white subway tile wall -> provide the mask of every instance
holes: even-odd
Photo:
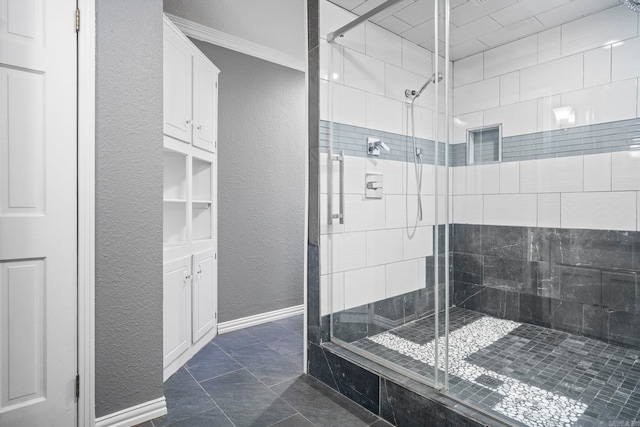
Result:
[[[561,198],[561,227],[566,228],[637,231],[637,192],[615,192],[569,193],[562,193]]]
[[[420,289],[425,287],[424,282],[420,282],[421,275],[420,270],[426,270],[424,259],[415,259],[401,262],[393,263],[386,265],[386,274],[385,278],[387,286],[386,293],[386,298],[388,298]]]
[[[485,195],[483,204],[484,208],[484,224],[493,225],[526,226],[533,227],[537,226],[537,194],[502,194],[500,195]]]
[[[612,171],[612,153],[604,153],[602,154],[597,154],[584,156],[584,192],[599,191],[611,191]]]
[[[385,299],[386,295],[386,284],[385,277],[387,268],[383,265],[369,268],[348,271],[344,273],[344,297],[345,309],[351,308],[366,304],[371,302]]]
[[[584,55],[584,86],[589,87],[611,83],[611,55],[612,49],[610,45],[585,52]]]
[[[329,314],[332,312],[338,312],[345,309],[344,280],[344,273],[337,273],[333,274],[325,274],[320,276],[320,299],[321,315],[324,316]],[[329,292],[331,292],[331,304],[329,304]]]
[[[544,227],[557,228],[561,226],[560,209],[560,193],[549,193],[545,194],[537,194],[537,227]]]
[[[451,136],[452,150],[455,165],[463,164],[467,130],[501,122],[505,140],[504,163],[451,167],[450,222],[454,223],[625,230],[640,230],[640,151],[629,151],[625,133],[640,131],[637,124],[622,121],[640,117],[640,41],[637,15],[611,0],[611,8],[591,15],[605,0],[570,1],[547,12],[548,1],[528,1],[528,6],[541,13],[537,22],[524,19],[521,2],[514,0],[491,1],[501,12],[460,32],[454,27],[467,21],[465,9],[475,7],[471,2],[454,10],[452,38],[458,53],[485,45],[487,50],[452,63]],[[413,42],[428,40],[427,23],[410,21],[424,18],[431,10],[411,12],[407,6],[404,21],[387,15],[376,19],[394,20],[399,32],[407,30],[406,24],[420,25],[401,38],[371,23],[357,27],[334,44],[333,61],[330,65],[331,47],[321,40],[320,95],[321,120],[364,128],[390,136],[392,152],[377,159],[364,156],[365,136],[357,134],[363,145],[347,153],[345,161],[345,225],[332,225],[333,236],[328,235],[326,153],[321,156],[321,266],[323,294],[322,314],[328,314],[327,283],[332,282],[334,312],[425,287],[426,279],[425,257],[432,255],[435,199],[433,152],[424,167],[422,185],[423,217],[412,240],[406,233],[417,220],[417,192],[410,137],[410,112],[403,90],[419,88],[433,72],[434,54]],[[446,136],[443,113],[435,120],[435,90],[432,84],[415,104],[415,125],[420,147],[431,146],[437,123],[440,137]],[[321,0],[321,37],[354,19],[354,14]],[[365,173],[383,173],[384,193],[383,199],[365,199]],[[577,7],[587,16],[556,27],[563,15]],[[511,33],[492,37],[485,34],[498,24],[511,26]],[[539,25],[540,33],[517,40],[518,29]],[[559,117],[559,107],[569,107],[570,117]],[[439,191],[443,193],[445,182],[443,173],[439,174]],[[447,204],[441,196],[439,206],[441,216]],[[439,86],[441,106],[444,102],[444,86]],[[333,183],[338,183],[336,162]],[[421,8],[424,2],[416,2],[412,8]]]

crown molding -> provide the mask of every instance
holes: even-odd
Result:
[[[174,15],[166,14],[167,17],[187,36],[232,50],[280,65],[300,71],[306,72],[306,61],[284,53],[278,50],[231,35]]]

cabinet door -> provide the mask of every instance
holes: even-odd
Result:
[[[212,65],[202,58],[198,56],[194,56],[193,60],[194,70],[194,89],[193,93],[194,99],[194,122],[193,145],[211,152],[215,152],[217,135],[217,121],[218,91],[217,87],[218,71]]]
[[[164,264],[163,270],[164,274],[163,288],[164,328],[164,365],[165,367],[191,346],[191,339],[191,257],[187,257]]]
[[[214,249],[193,255],[194,284],[193,285],[193,342],[196,342],[216,325],[217,299],[217,262]]]
[[[187,42],[177,34],[174,29],[165,23],[163,32],[164,36],[163,49],[164,53],[163,62],[163,98],[164,120],[164,133],[170,136],[188,143],[192,142],[192,58],[191,49]]]

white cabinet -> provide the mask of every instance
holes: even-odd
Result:
[[[164,279],[163,287],[164,313],[164,379],[168,378],[217,334],[217,157],[215,150],[217,135],[217,94],[218,70],[165,16],[164,23],[164,144],[163,241]]]
[[[192,278],[191,257],[180,259],[165,263],[163,268],[164,322],[164,362],[165,366],[174,361],[191,346],[191,331],[189,319],[191,314],[191,282]]]
[[[192,142],[194,146],[201,148],[208,151],[214,152],[217,144],[217,120],[214,120],[218,115],[217,109],[218,105],[218,75],[219,71],[208,62],[199,57],[193,57],[193,138]]]
[[[217,143],[217,127],[218,79],[219,69],[214,65],[165,17],[165,22],[163,34],[164,40],[164,57],[163,61],[164,81],[164,96],[163,100],[164,114],[164,134],[214,153]]]
[[[217,275],[217,267],[215,251],[212,250],[193,255],[193,298],[192,333],[193,341],[197,341],[204,336],[216,325],[216,308],[217,295],[214,288],[209,285]]]

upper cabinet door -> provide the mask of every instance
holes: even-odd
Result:
[[[218,93],[218,71],[210,62],[206,61],[198,56],[194,56],[193,60],[194,70],[193,74],[194,78],[193,94],[194,98],[194,106],[193,145],[211,152],[215,152],[217,135]]]
[[[189,45],[171,27],[164,25],[164,56],[163,60],[164,84],[164,99],[163,103],[164,113],[164,134],[188,143],[192,143],[192,129],[193,125],[192,114],[192,56]]]

